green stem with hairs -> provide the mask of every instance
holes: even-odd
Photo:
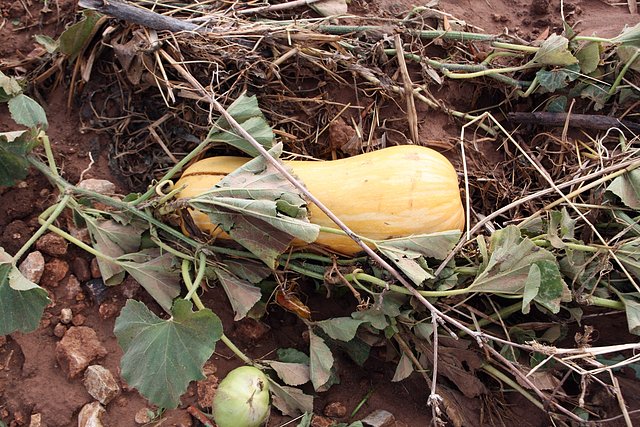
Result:
[[[223,333],[220,339],[241,361],[248,365],[254,365],[253,361],[246,355]],[[188,291],[191,292],[195,287],[191,279],[189,272],[190,266],[190,262],[184,259],[181,268],[183,280]],[[206,308],[197,294],[194,292],[192,299],[198,310],[205,310]]]
[[[39,216],[39,222],[42,220],[40,227],[20,249],[14,256],[15,261],[19,260],[40,237],[45,233],[66,207],[71,197],[71,196],[67,194],[55,205],[53,205]],[[43,219],[47,216],[49,217],[45,220]]]
[[[640,49],[636,49],[636,50],[630,59],[626,62],[624,66],[620,72],[617,76],[608,93],[610,95],[615,94],[620,83],[630,67],[640,56]]]
[[[589,305],[593,305],[598,307],[614,309],[620,311],[625,311],[626,308],[623,302],[611,300],[604,298],[594,296],[590,296],[587,301],[588,301]]]

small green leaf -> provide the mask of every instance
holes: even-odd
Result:
[[[576,56],[579,62],[580,66],[580,71],[584,74],[588,75],[595,71],[600,63],[600,43],[594,42],[588,42],[583,44],[576,53]]]
[[[541,88],[543,88],[545,92],[554,92],[559,89],[566,87],[571,82],[578,78],[580,69],[578,65],[574,64],[561,68],[549,70],[542,69],[537,72],[536,75]]]
[[[330,349],[325,343],[324,340],[315,334],[310,329],[310,371],[311,381],[316,391],[322,391],[331,378],[334,359]]]
[[[313,413],[307,412],[302,416],[297,426],[298,427],[310,427],[311,425],[311,421],[313,417]]]
[[[377,241],[375,243],[378,250],[393,262],[417,285],[420,286],[427,280],[434,278],[432,272],[427,266],[426,258],[432,258],[440,260],[444,259],[455,246],[459,240],[461,235],[460,231],[454,230],[429,234]]]
[[[259,107],[256,97],[243,94],[228,107],[227,111],[240,125],[245,130],[256,139],[256,141],[268,150],[273,147],[274,135],[272,130]],[[214,125],[207,136],[207,140],[214,142],[222,142],[233,146],[254,157],[259,156],[259,152],[247,141],[242,137],[236,134],[229,123],[222,116]]]
[[[270,387],[273,397],[272,401],[274,406],[282,412],[286,416],[294,417],[304,413],[313,413],[313,396],[308,395],[297,388],[286,386],[282,386],[269,378]]]
[[[154,300],[169,313],[174,298],[178,296],[180,292],[180,276],[175,267],[175,257],[168,252],[161,255],[159,249],[156,248],[130,254],[126,254],[118,258],[120,264],[154,299]]]
[[[622,202],[628,207],[636,210],[640,209],[640,169],[635,169],[614,179],[606,189],[606,191],[613,193],[620,198]]]
[[[116,320],[114,332],[124,353],[121,360],[121,374],[129,386],[137,388],[152,404],[165,408],[176,408],[180,402],[180,397],[186,390],[189,382],[205,378],[202,372],[203,364],[212,356],[216,343],[222,335],[222,325],[219,318],[209,309],[193,312],[191,302],[179,298],[172,309],[172,317],[167,320],[160,319],[141,302],[129,300]]]
[[[530,239],[521,237],[520,230],[515,226],[509,226],[504,229],[494,232],[491,239],[490,256],[486,269],[477,275],[470,288],[472,292],[483,292],[499,294],[524,296],[525,287],[529,287],[527,299],[530,298],[532,290],[535,286],[533,281],[536,276],[530,276],[533,264],[540,269],[540,289],[534,300],[555,313],[558,312],[560,302],[568,292],[568,288],[562,279],[555,257],[552,253],[535,245]]]
[[[48,53],[53,53],[57,51],[59,47],[59,41],[57,41],[46,35],[35,35],[34,37],[37,43],[41,45],[46,49]]]
[[[83,10],[83,19],[66,29],[59,38],[59,46],[60,52],[69,56],[72,62],[78,56],[90,37],[92,37],[95,31],[95,27],[102,15],[92,10]]]
[[[627,320],[628,329],[630,333],[636,335],[640,335],[640,302],[637,297],[637,294],[633,295],[629,294],[621,294],[621,300],[625,307],[625,312]]]
[[[26,131],[13,132],[0,133],[0,186],[12,186],[18,181],[27,177],[29,168],[29,163],[26,157],[29,151],[29,138],[32,132]]]
[[[358,328],[365,320],[358,320],[347,317],[339,317],[313,323],[320,327],[327,335],[333,339],[347,342],[352,340],[355,336]]]
[[[554,66],[565,66],[578,63],[578,59],[572,55],[568,48],[569,40],[565,37],[558,35],[554,33],[549,36],[541,45],[539,49],[534,56],[533,61],[539,64]]]
[[[220,268],[213,268],[229,299],[235,314],[234,320],[237,321],[247,316],[247,314],[261,298],[261,291],[259,287],[255,286],[250,283],[239,278]]]
[[[38,103],[29,97],[23,94],[19,94],[8,101],[9,110],[12,118],[16,123],[31,128],[42,127],[46,129],[48,125],[45,111]]]
[[[45,308],[50,302],[46,291],[24,277],[15,265],[13,258],[0,247],[0,335],[7,335],[17,331],[25,333],[32,332],[37,329]]]
[[[278,349],[277,353],[279,361],[287,363],[299,363],[308,365],[310,361],[309,356],[302,352],[296,349],[292,348],[286,348],[282,349]]]

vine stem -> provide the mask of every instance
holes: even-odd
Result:
[[[220,338],[220,339],[236,356],[246,364],[249,365],[255,366],[252,360],[245,354],[223,333]],[[194,290],[195,291],[196,287],[191,279],[189,271],[191,267],[191,262],[186,259],[182,261],[181,270],[184,283],[190,293]],[[192,299],[198,310],[205,310],[206,308],[197,294],[193,293]]]

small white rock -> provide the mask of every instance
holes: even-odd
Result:
[[[112,373],[107,369],[100,365],[91,365],[85,370],[83,383],[88,393],[105,406],[115,398],[120,392],[120,388]]]
[[[37,414],[32,414],[30,418],[30,422],[29,427],[43,427],[42,420],[42,415],[39,413],[35,413]]]
[[[106,412],[105,410],[99,402],[93,402],[83,406],[78,415],[78,427],[104,427],[102,422],[102,418]]]
[[[63,308],[62,310],[61,308],[60,319],[61,323],[66,324],[67,324],[71,323],[73,316],[72,310],[69,308]]]
[[[107,180],[99,179],[86,179],[82,181],[77,185],[80,188],[96,192],[100,194],[108,195],[116,193],[116,186],[111,182]]]
[[[27,279],[38,285],[43,274],[45,265],[45,261],[42,253],[38,251],[35,251],[28,254],[20,265],[19,268],[20,271]]]
[[[374,411],[361,421],[365,426],[378,427],[392,427],[395,423],[395,418],[393,414],[385,410],[380,409]]]

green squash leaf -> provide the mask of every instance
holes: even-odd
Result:
[[[310,371],[311,381],[316,391],[322,391],[331,378],[334,361],[331,351],[322,338],[315,334],[310,329]]]
[[[539,49],[534,56],[533,61],[539,64],[561,67],[577,63],[578,59],[572,55],[568,48],[569,40],[565,37],[558,35],[554,33],[549,36],[541,45]]]
[[[0,335],[7,335],[17,331],[25,333],[32,332],[37,329],[45,308],[50,302],[46,291],[24,277],[15,265],[13,258],[0,247]]]
[[[346,342],[350,341],[355,337],[358,327],[365,321],[350,318],[348,317],[339,317],[313,323],[314,325],[319,326],[327,335],[333,339]]]
[[[45,111],[35,100],[23,94],[19,94],[8,101],[8,105],[11,116],[17,124],[32,128],[41,127],[45,129],[48,127],[48,123]]]
[[[167,320],[160,319],[141,302],[129,300],[116,320],[114,332],[124,353],[121,362],[121,373],[128,385],[137,389],[153,404],[163,408],[176,408],[180,402],[180,397],[187,389],[189,382],[205,378],[202,372],[203,365],[212,356],[216,343],[222,335],[222,325],[220,319],[209,309],[193,312],[191,302],[179,298],[172,308],[172,317]]]

